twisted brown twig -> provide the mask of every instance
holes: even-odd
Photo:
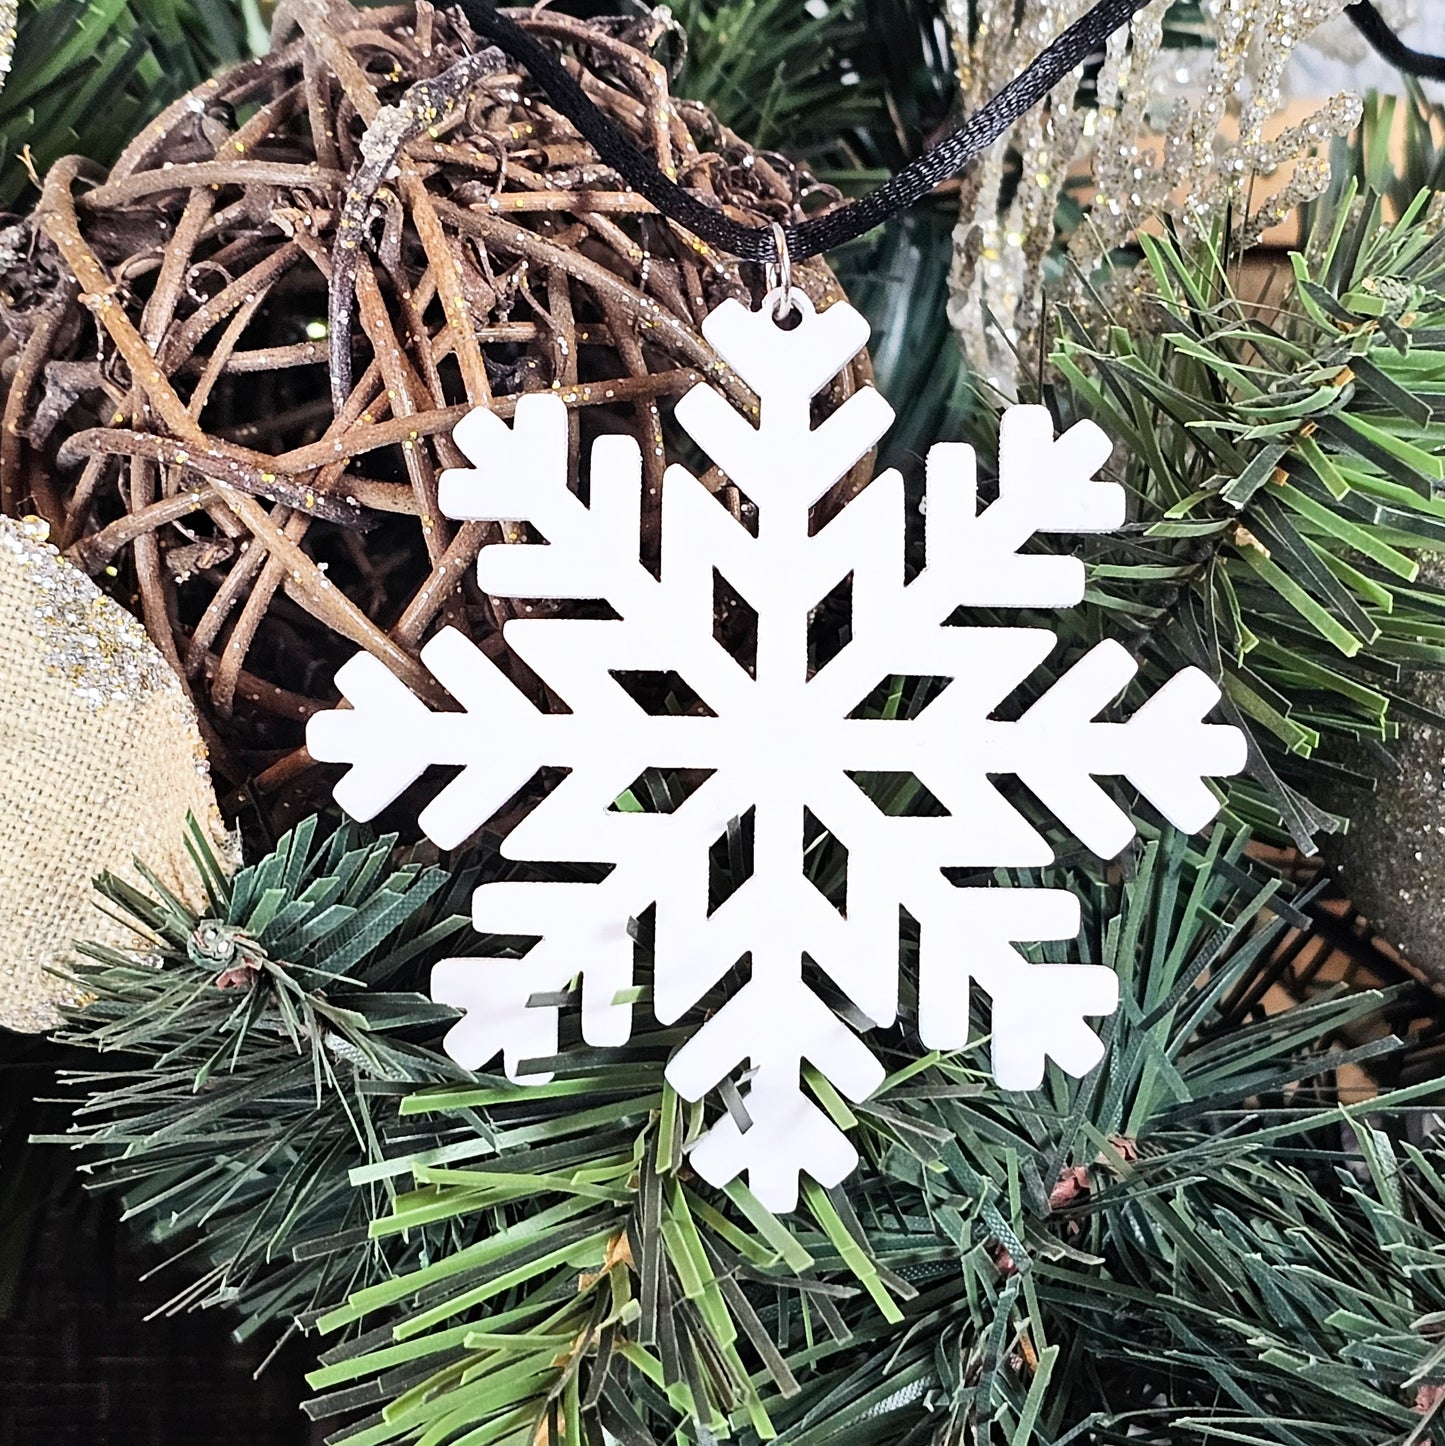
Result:
[[[469,581],[476,553],[497,531],[440,517],[435,501],[439,471],[459,463],[450,428],[476,404],[509,417],[521,393],[552,388],[572,408],[574,466],[599,432],[631,430],[648,460],[645,548],[655,549],[663,453],[675,450],[668,401],[705,377],[746,407],[752,400],[700,335],[707,310],[761,281],[649,212],[497,52],[482,48],[455,13],[420,4],[356,12],[339,0],[282,0],[273,53],[205,84],[146,128],[100,185],[72,158],[53,168],[35,216],[0,239],[0,323],[13,356],[0,439],[0,496],[7,511],[40,510],[59,544],[136,609],[188,683],[236,781],[274,782],[304,775],[300,720],[334,701],[333,673],[358,645],[376,654],[434,703],[444,704],[415,655],[441,621],[460,627],[499,659],[505,610]],[[608,28],[529,10],[516,18],[563,50],[590,97],[683,184],[747,222],[792,216],[795,185],[696,107],[671,98],[662,67]],[[823,306],[838,296],[829,271],[809,262],[795,278]],[[838,384],[842,396],[867,379],[862,358]]]

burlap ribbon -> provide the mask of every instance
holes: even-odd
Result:
[[[183,844],[188,812],[204,822],[224,856],[226,841],[195,719],[177,678],[136,620],[48,546],[44,523],[0,517],[0,1027],[39,1032],[59,1023],[58,1004],[78,1001],[76,988],[49,971],[67,968],[75,939],[134,945],[137,936],[99,907],[91,883],[105,869],[134,879],[133,858],[140,857],[177,895],[198,906],[205,896]]]

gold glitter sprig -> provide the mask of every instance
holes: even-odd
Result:
[[[1163,45],[1167,0],[1154,0],[1109,41],[1091,108],[1075,108],[1077,79],[1056,90],[1047,105],[1025,117],[994,147],[973,184],[965,183],[951,279],[950,314],[972,365],[1005,394],[1013,392],[1017,354],[1031,354],[1041,314],[1045,263],[1054,238],[1054,217],[1065,179],[1087,166],[1086,214],[1070,240],[1070,260],[1084,273],[1149,221],[1166,216],[1188,234],[1205,231],[1226,212],[1237,219],[1236,244],[1249,245],[1294,206],[1319,195],[1330,179],[1321,148],[1359,123],[1359,97],[1338,94],[1307,118],[1266,140],[1268,128],[1283,106],[1282,78],[1291,53],[1318,26],[1338,16],[1346,0],[1206,0],[1202,12],[1209,43],[1202,72]],[[1017,26],[1013,22],[1014,0],[950,0],[948,11],[966,109],[974,107],[1036,49],[1083,13],[1087,0],[1025,0]],[[1295,166],[1285,187],[1263,187],[1257,204],[1251,203],[1254,182]],[[1017,191],[1004,205],[1013,157],[1018,163]],[[1193,101],[1178,96],[1183,84],[1198,90]]]

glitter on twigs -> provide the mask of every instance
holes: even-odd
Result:
[[[600,433],[631,431],[647,458],[644,548],[655,548],[662,473],[672,439],[669,401],[706,377],[744,407],[753,400],[701,336],[701,320],[724,298],[745,294],[762,279],[672,227],[610,172],[529,82],[477,41],[458,14],[421,4],[362,11],[324,0],[289,0],[277,10],[273,51],[197,88],[144,129],[105,178],[74,157],[53,167],[35,215],[0,236],[0,353],[9,381],[0,436],[0,511],[41,515],[62,552],[137,613],[194,701],[220,774],[269,787],[305,778],[304,719],[335,701],[330,678],[359,645],[438,703],[417,652],[439,626],[456,626],[495,657],[511,605],[482,597],[468,575],[494,524],[450,522],[435,506],[438,472],[458,463],[450,428],[476,404],[509,419],[520,395],[551,390],[573,413],[572,466]],[[782,174],[693,103],[671,97],[666,73],[645,48],[651,22],[584,21],[536,10],[520,23],[559,49],[594,101],[687,187],[750,224],[794,217],[810,178]],[[794,281],[823,307],[840,295],[825,265],[800,265]],[[837,383],[834,405],[870,375],[861,357]],[[727,480],[714,470],[706,484],[734,503]]]

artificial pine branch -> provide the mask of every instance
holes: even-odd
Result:
[[[0,94],[0,207],[11,208],[35,198],[33,176],[42,176],[59,157],[77,153],[108,168],[135,133],[172,101],[207,78],[219,66],[239,60],[266,37],[255,0],[126,0],[101,6],[82,0],[19,0],[13,63],[8,81]]]
[[[852,1132],[866,1163],[843,1190],[808,1190],[797,1216],[773,1219],[738,1185],[718,1193],[690,1175],[685,1150],[707,1122],[666,1088],[661,1070],[690,1025],[661,1030],[639,1009],[633,1041],[617,1052],[568,1047],[552,1084],[533,1089],[460,1077],[435,1050],[436,1009],[404,990],[422,961],[454,942],[460,892],[414,864],[388,875],[385,841],[365,847],[349,831],[323,844],[306,828],[219,894],[209,924],[162,896],[106,886],[154,938],[132,954],[100,952],[80,975],[99,996],[70,1032],[75,1043],[125,1050],[136,1069],[78,1080],[90,1096],[67,1143],[86,1146],[96,1183],[126,1188],[130,1212],[179,1246],[198,1240],[213,1268],[176,1301],[237,1308],[243,1332],[299,1318],[331,1339],[312,1378],[314,1416],[341,1421],[337,1440],[502,1442],[705,1439],[883,1442],[1123,1440],[1128,1426],[1169,1442],[1217,1440],[1217,1428],[1311,1445],[1386,1437],[1418,1420],[1442,1369],[1428,1322],[1441,1309],[1428,1259],[1445,1161],[1408,1144],[1397,1125],[1436,1085],[1417,1082],[1376,1101],[1340,1103],[1335,1071],[1406,1049],[1379,1023],[1390,1000],[1376,993],[1330,993],[1271,1017],[1250,1002],[1287,937],[1308,937],[1307,899],[1260,872],[1221,830],[1201,853],[1172,833],[1147,844],[1116,883],[1067,875],[1086,903],[1080,956],[1118,969],[1124,998],[1105,1063],[1082,1083],[1053,1072],[1036,1095],[999,1095],[973,1055],[914,1058],[907,996],[901,1028],[880,1041],[894,1072],[874,1100],[850,1109],[815,1079],[817,1098]],[[379,908],[390,928],[359,936],[357,923]],[[1261,1434],[1280,1413],[1292,1422],[1288,1439]],[[647,1003],[646,924],[638,1004]]]
[[[366,1230],[388,1199],[385,1183],[354,1189],[347,1173],[384,1152],[398,1099],[416,1086],[458,1077],[447,1058],[425,1045],[455,1014],[416,991],[440,951],[465,952],[469,940],[466,902],[477,870],[447,871],[393,855],[395,838],[368,841],[350,827],[319,840],[315,818],[285,837],[267,859],[227,880],[198,829],[189,842],[212,892],[211,910],[199,917],[152,878],[144,891],[110,875],[98,881],[100,896],[135,925],[139,941],[133,951],[81,946],[77,970],[93,1000],[60,1036],[61,1042],[101,1055],[96,1071],[71,1077],[84,1096],[70,1134],[47,1139],[87,1151],[86,1174],[121,1193],[124,1210],[157,1239],[201,1246],[209,1268],[179,1294],[177,1306],[225,1302],[243,1312],[242,1333],[294,1318],[436,1244],[428,1237],[374,1246]]]
[[[535,1090],[458,1076],[436,1047],[440,1012],[419,994],[430,959],[459,945],[471,876],[451,883],[352,834],[318,844],[311,824],[217,895],[205,919],[162,895],[106,886],[152,938],[136,951],[93,954],[81,974],[98,998],[70,1032],[77,1046],[119,1053],[131,1068],[78,1079],[88,1098],[70,1143],[156,1235],[199,1247],[210,1268],[176,1305],[226,1303],[249,1331],[301,1319],[328,1334],[312,1409],[352,1442],[549,1443],[734,1439],[893,1446],[899,1442],[1295,1442],[1302,1446],[1427,1440],[1441,1409],[1439,1261],[1445,1158],[1410,1143],[1401,1123],[1439,1091],[1426,1081],[1365,1102],[1341,1098],[1337,1069],[1407,1053],[1382,1022],[1402,1002],[1374,993],[1328,993],[1271,1017],[1256,1006],[1279,952],[1310,932],[1305,899],[1257,870],[1222,829],[1202,852],[1166,833],[1107,880],[1067,876],[1086,904],[1078,957],[1117,968],[1124,996],[1104,1065],[1080,1084],[1055,1074],[1031,1097],[993,1092],[975,1054],[915,1060],[908,1015],[884,1049],[895,1071],[875,1099],[851,1109],[815,1080],[819,1101],[853,1132],[866,1164],[843,1190],[809,1192],[797,1217],[773,1220],[739,1188],[711,1192],[689,1174],[684,1150],[706,1121],[666,1091],[661,1068],[693,1023],[661,1031],[640,1012],[632,1044],[614,1054],[568,1047],[554,1084]],[[1222,663],[1285,700],[1258,728],[1282,776],[1301,736],[1385,731],[1390,673],[1404,662],[1387,625],[1433,625],[1434,603],[1379,557],[1429,538],[1438,506],[1424,488],[1398,505],[1410,522],[1352,517],[1326,485],[1321,514],[1286,516],[1290,579],[1347,630],[1354,622],[1318,569],[1359,594],[1374,637],[1341,662],[1336,633],[1238,553],[1273,525],[1270,469],[1236,511],[1219,461],[1274,445],[1258,428],[1284,421],[1287,485],[1318,415],[1377,426],[1386,393],[1359,385],[1361,355],[1387,382],[1410,383],[1391,325],[1429,358],[1434,332],[1373,285],[1422,259],[1366,215],[1311,266],[1282,325],[1266,324],[1231,296],[1227,266],[1167,241],[1148,257],[1176,290],[1127,337],[1085,329],[1061,345],[1060,407],[1116,406],[1137,449],[1135,478],[1154,510],[1120,562],[1097,554],[1090,626],[1132,618],[1156,648],[1173,647],[1162,617],[1204,618]],[[1234,795],[1240,813],[1297,808],[1302,828],[1318,821],[1283,788]],[[1315,441],[1326,460],[1383,486],[1390,468]],[[1368,536],[1374,559],[1339,544],[1341,518]],[[356,934],[375,898],[397,911]],[[1433,456],[1433,433],[1395,435],[1390,436]],[[900,243],[899,288],[917,261]]]
[[[1248,302],[1239,295],[1224,233],[1188,243],[1172,235],[1139,237],[1148,282],[1118,306],[1095,313],[1061,308],[1048,394],[1063,417],[1092,416],[1118,439],[1125,481],[1137,499],[1132,536],[1093,549],[1089,605],[1076,616],[1080,631],[1134,632],[1149,664],[1168,671],[1186,660],[1221,678],[1232,715],[1257,741],[1249,776],[1228,791],[1235,815],[1268,834],[1282,824],[1302,848],[1339,823],[1319,806],[1333,779],[1348,781],[1340,744],[1389,744],[1403,716],[1440,721],[1402,694],[1401,679],[1411,669],[1445,665],[1445,593],[1419,578],[1418,553],[1445,544],[1445,506],[1436,494],[1445,472],[1445,429],[1434,400],[1445,394],[1445,255],[1439,200],[1421,191],[1400,219],[1387,218],[1378,198],[1345,183],[1331,205],[1318,207],[1309,244],[1289,257],[1293,275],[1278,302]]]
[[[920,154],[955,102],[950,56],[930,0],[844,0],[814,9],[794,0],[681,0],[668,8],[676,24],[676,93],[702,101],[722,123],[762,151],[779,151],[778,162],[799,169],[799,201],[812,210],[816,188],[807,170],[847,190],[873,184]]]

